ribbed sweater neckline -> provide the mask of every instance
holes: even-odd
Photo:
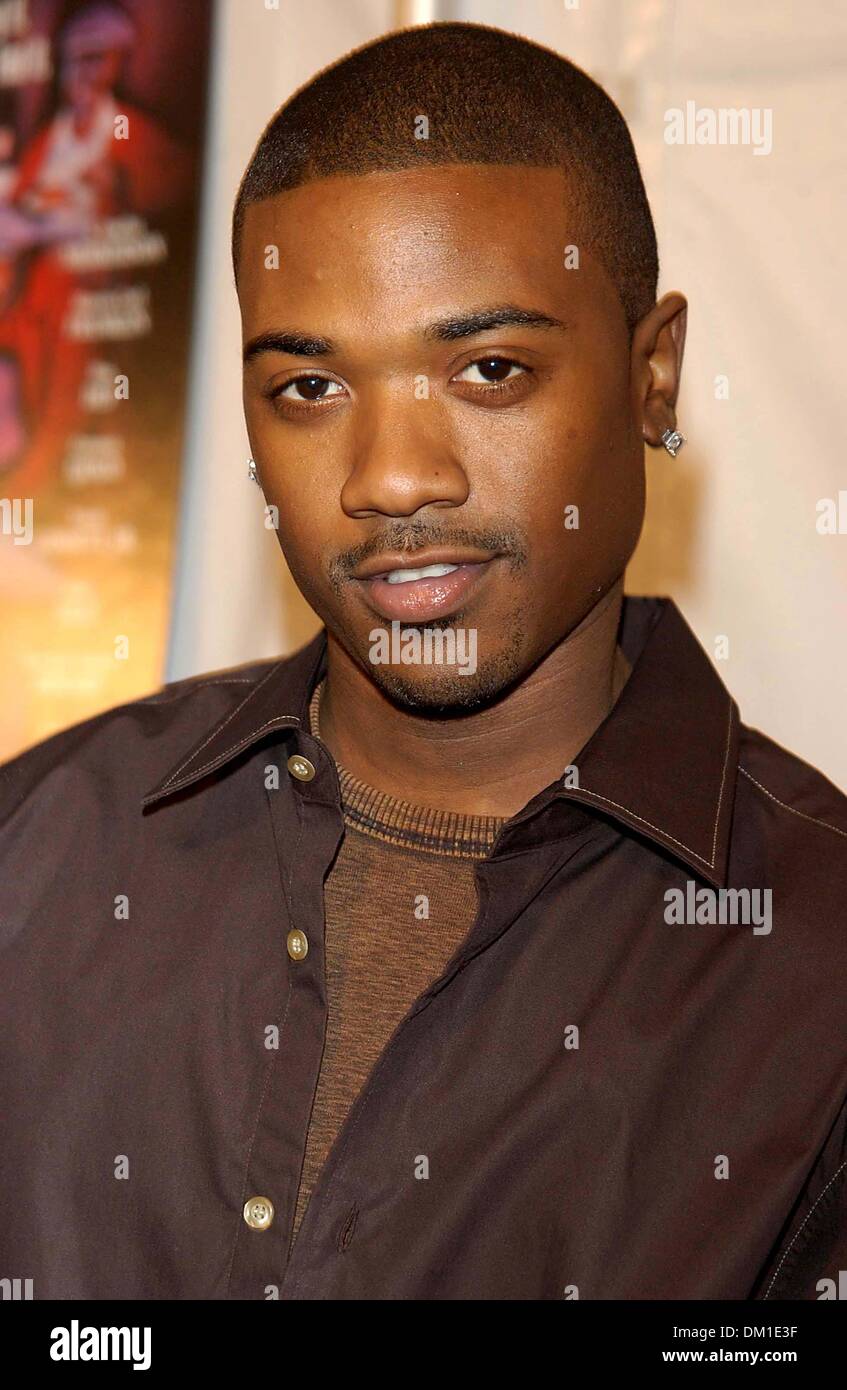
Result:
[[[357,831],[396,845],[439,855],[478,859],[487,855],[506,818],[470,814],[413,804],[379,790],[358,779],[336,761],[344,814],[345,823]],[[313,737],[320,738],[319,712],[326,676],[315,687],[309,706],[310,731]]]

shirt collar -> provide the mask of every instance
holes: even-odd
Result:
[[[707,655],[671,599],[625,597],[619,641],[633,669],[614,706],[576,759],[579,787],[557,786],[554,795],[594,808],[663,848],[718,888],[725,886],[740,729],[738,710]],[[201,737],[141,800],[147,807],[219,770],[259,740],[276,731],[299,730],[309,735],[308,703],[315,686],[326,672],[327,632],[323,628],[304,648],[273,665],[233,710]]]
[[[576,759],[580,787],[563,792],[569,799],[593,806],[669,851],[716,887],[725,887],[739,748],[740,722],[738,709],[706,653],[671,599],[625,597],[619,641],[633,669],[615,705]]]

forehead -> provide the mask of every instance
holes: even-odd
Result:
[[[556,304],[617,297],[600,265],[580,240],[572,195],[563,170],[520,166],[448,165],[322,178],[246,207],[239,254],[239,297],[246,334],[262,330],[281,314],[302,320],[302,326],[319,327],[315,319],[330,315],[340,328],[346,310],[375,329],[420,313],[424,305],[433,309],[492,298],[538,300],[540,294]],[[579,246],[579,271],[565,268],[567,247]],[[278,270],[269,259],[269,247],[278,249]]]

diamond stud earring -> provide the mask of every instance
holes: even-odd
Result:
[[[259,480],[258,478],[255,460],[251,457],[248,462],[248,476],[251,481],[258,484]]]
[[[678,431],[669,428],[664,430],[661,437],[661,441],[669,454],[673,457],[676,457],[680,449],[685,442],[685,437]]]

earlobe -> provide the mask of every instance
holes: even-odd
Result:
[[[637,338],[634,346],[641,355],[646,378],[642,408],[642,437],[653,447],[662,446],[675,458],[686,439],[677,428],[676,405],[679,390],[687,322],[687,302],[677,291],[665,295],[643,319],[636,330]]]

